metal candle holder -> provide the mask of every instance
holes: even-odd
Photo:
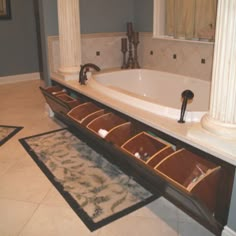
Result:
[[[140,68],[138,61],[137,49],[139,42],[139,33],[133,31],[133,27],[131,22],[128,22],[127,24],[127,38],[123,38],[121,40],[121,50],[123,54],[123,63],[121,67],[122,69],[129,68]],[[128,50],[128,57],[127,62],[126,61],[126,54]],[[128,49],[127,48],[127,39],[128,37]],[[134,51],[133,49],[134,46]],[[134,52],[134,56],[133,54]]]
[[[139,34],[138,32],[134,32],[133,34],[133,38],[134,52],[133,67],[134,68],[140,68],[138,61],[137,49],[139,42]]]
[[[127,46],[127,38],[122,38],[121,41],[122,42],[121,46],[121,50],[123,54],[123,63],[121,67],[121,69],[125,69],[126,67],[126,60]]]
[[[126,66],[126,68],[133,68],[134,64],[134,62],[132,50],[132,43],[133,31],[133,27],[131,22],[128,22],[127,25],[127,29],[128,45],[128,58]]]

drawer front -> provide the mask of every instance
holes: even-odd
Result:
[[[62,89],[58,88],[58,86],[51,86],[53,87],[44,88],[40,87],[41,91],[44,96],[46,101],[50,107],[53,111],[53,112],[58,113],[67,114],[72,108],[81,103],[81,101],[75,99],[70,96]]]

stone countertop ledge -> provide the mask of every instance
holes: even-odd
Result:
[[[191,145],[215,156],[220,159],[225,161],[235,166],[236,166],[236,139],[227,139],[223,137],[217,136],[203,129],[200,122],[188,122],[181,124],[174,120],[169,118],[156,115],[153,114],[134,107],[128,104],[125,104],[116,99],[110,97],[94,88],[89,86],[90,81],[88,79],[87,85],[80,85],[78,80],[65,80],[63,76],[57,73],[51,73],[52,80],[53,80],[71,89],[89,97],[110,107],[118,111],[134,118],[144,123],[173,137]],[[111,71],[111,69],[104,72]]]

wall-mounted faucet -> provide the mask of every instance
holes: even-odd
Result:
[[[181,95],[183,100],[181,108],[180,120],[179,118],[178,122],[181,123],[185,123],[184,119],[184,115],[186,110],[186,108],[188,101],[189,100],[193,99],[194,95],[194,93],[190,90],[187,90],[183,91]]]
[[[79,82],[81,85],[85,85],[85,81],[87,80],[87,74],[86,74],[89,70],[91,68],[97,70],[95,71],[100,71],[100,68],[96,65],[92,63],[87,63],[83,65],[81,65],[81,67],[79,75]]]

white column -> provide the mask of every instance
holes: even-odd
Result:
[[[60,59],[60,63],[59,72],[63,74],[64,76],[68,76],[73,78],[78,77],[78,73],[80,69],[81,59],[81,51],[80,28],[80,23],[79,4],[79,0],[57,0],[58,8],[58,13],[59,35]]]
[[[215,42],[213,67],[212,82],[211,95],[210,108],[208,114],[203,117],[201,124],[203,128],[211,133],[230,139],[236,139],[236,14],[236,0],[218,0],[218,6],[217,21]]]

